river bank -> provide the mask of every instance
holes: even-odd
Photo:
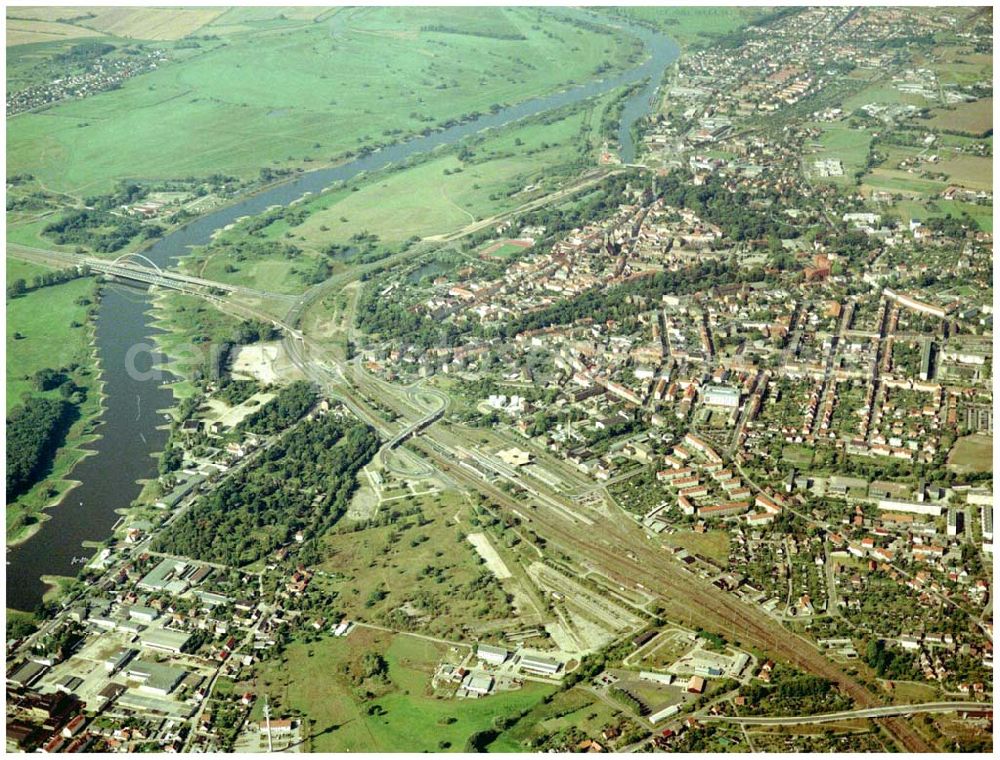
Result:
[[[165,331],[156,325],[153,294],[128,286],[112,285],[102,301],[96,327],[96,339],[106,381],[107,403],[102,418],[102,436],[92,444],[96,455],[83,458],[73,470],[80,485],[72,491],[80,507],[53,510],[43,529],[8,553],[8,605],[17,609],[33,609],[46,591],[42,576],[59,576],[74,572],[73,561],[84,541],[104,541],[122,512],[142,493],[142,483],[157,476],[153,452],[161,451],[167,439],[163,412],[177,402],[173,391],[152,368],[154,345],[170,346],[163,336]],[[318,193],[332,184],[390,167],[404,165],[410,157],[429,153],[439,147],[454,144],[485,129],[492,129],[593,97],[645,79],[658,83],[664,68],[676,58],[679,49],[669,38],[635,27],[631,31],[644,42],[649,53],[636,69],[542,97],[533,98],[466,123],[379,150],[331,168],[306,172],[185,223],[141,251],[160,267],[173,266],[190,253],[191,247],[208,244],[214,232],[242,217],[258,215],[270,206],[286,206],[309,193]],[[644,87],[638,96],[646,107],[650,98]],[[632,124],[623,116],[622,128],[629,130]]]
[[[73,381],[85,390],[85,401],[75,406],[78,417],[70,427],[61,445],[57,450],[45,476],[7,506],[5,516],[5,534],[8,548],[24,543],[37,533],[50,518],[49,510],[59,505],[79,483],[71,474],[81,460],[94,453],[89,447],[100,438],[99,423],[106,402],[95,328],[96,310],[86,309],[82,323],[85,334],[79,349],[73,347],[72,327],[54,322],[53,314],[62,310],[60,304],[79,297],[78,293],[92,293],[99,305],[100,287],[89,277],[32,291],[22,298],[46,302],[41,307],[30,301],[15,305],[18,309],[29,306],[43,316],[35,326],[25,328],[19,322],[17,336],[25,329],[29,335],[8,342],[7,367],[8,414],[12,409],[10,400],[17,395],[14,389],[23,386],[23,382],[13,381],[11,374],[39,371],[50,357],[50,346],[60,345],[64,351],[53,370],[66,365],[61,359],[68,358],[84,368],[73,373]],[[45,343],[45,359],[19,355],[24,340]],[[12,322],[8,318],[8,332]],[[73,312],[83,310],[82,305]]]

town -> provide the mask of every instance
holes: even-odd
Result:
[[[304,293],[272,293],[271,271],[309,246],[304,229],[336,224],[338,203],[363,189],[334,183],[285,216],[272,210],[238,219],[178,267],[187,277],[230,276],[221,287],[164,296],[156,308],[189,321],[174,334],[224,346],[166,380],[187,393],[171,413],[156,477],[31,622],[7,631],[7,748],[12,751],[398,751],[401,736],[426,751],[991,751],[993,640],[992,15],[986,8],[781,8],[683,54],[665,71],[650,112],[639,120],[636,161],[618,160],[619,145],[603,134],[600,157],[572,189],[467,223],[458,233],[412,239],[380,256],[377,233],[356,233]],[[73,94],[92,80],[8,100],[8,114]],[[138,197],[115,212],[154,217],[170,205]],[[208,269],[225,250],[240,267]]]

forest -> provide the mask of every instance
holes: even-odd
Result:
[[[65,400],[40,397],[32,397],[11,412],[6,425],[7,446],[6,453],[6,496],[8,503],[32,487],[43,475],[74,419],[75,407]]]
[[[290,542],[298,529],[311,537],[319,535],[333,525],[345,511],[356,486],[356,473],[376,454],[380,439],[371,427],[328,414],[304,422],[289,431],[267,449],[246,469],[233,474],[204,496],[156,544],[158,550],[239,566],[254,562]]]
[[[282,389],[277,395],[258,410],[241,421],[236,429],[240,432],[267,435],[275,434],[286,428],[302,417],[315,402],[317,397],[316,391],[310,383],[303,381],[296,381]]]

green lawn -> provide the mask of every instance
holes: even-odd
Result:
[[[304,166],[307,158],[320,163],[360,146],[411,134],[474,111],[487,111],[492,104],[516,102],[586,80],[603,61],[624,68],[636,42],[630,37],[584,30],[537,9],[483,9],[465,13],[465,25],[514,29],[526,39],[498,39],[460,33],[421,31],[434,21],[454,25],[452,10],[365,8],[336,14],[331,20],[224,33],[223,42],[207,41],[197,53],[126,82],[120,89],[11,119],[8,125],[8,173],[31,172],[48,188],[81,196],[106,191],[120,178],[177,177],[223,172],[251,176],[268,164]]]
[[[437,698],[430,692],[430,679],[439,661],[448,654],[448,647],[406,636],[358,628],[346,638],[328,637],[312,644],[294,643],[289,646],[281,662],[264,662],[257,667],[259,688],[267,689],[277,712],[300,711],[314,720],[310,750],[321,752],[365,751],[369,752],[462,750],[468,737],[475,732],[492,728],[494,717],[506,717],[531,708],[554,688],[529,682],[523,689],[476,700],[456,700]],[[388,661],[391,684],[384,693],[368,701],[360,700],[343,668],[357,662],[365,652],[378,652]]]

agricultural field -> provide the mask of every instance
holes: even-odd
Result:
[[[978,136],[983,135],[992,130],[993,122],[993,98],[983,98],[970,103],[962,103],[950,108],[933,109],[930,120],[921,123],[932,129],[938,129],[969,134]]]
[[[207,8],[116,8],[96,7],[21,7],[8,9],[8,47],[31,42],[45,41],[52,37],[90,37],[106,35],[141,40],[175,40],[191,35],[220,16],[224,10]]]
[[[434,697],[429,684],[438,663],[446,658],[455,662],[468,651],[465,647],[452,648],[425,640],[358,627],[345,638],[328,637],[315,642],[295,642],[276,660],[268,660],[258,665],[252,684],[260,693],[268,693],[274,714],[308,714],[309,750],[317,752],[348,751],[389,752],[405,748],[411,751],[462,751],[472,733],[494,729],[494,718],[507,717],[529,710],[555,689],[529,682],[520,690],[495,694],[478,700],[447,700]],[[379,653],[387,663],[387,678],[374,684],[370,678],[359,689],[354,680],[365,654]],[[260,720],[262,704],[258,701],[251,718]]]
[[[68,24],[35,20],[26,20],[12,17],[8,14],[7,19],[6,46],[8,48],[36,43],[58,42],[85,38],[99,37],[103,34],[89,29]]]
[[[120,89],[62,103],[39,113],[21,113],[8,124],[8,172],[34,174],[48,189],[80,197],[108,191],[119,179],[202,176],[218,172],[253,178],[262,167],[304,167],[331,163],[362,146],[394,141],[496,104],[516,102],[589,79],[598,67],[624,68],[636,51],[636,40],[613,33],[603,34],[573,26],[548,11],[529,9],[491,9],[476,13],[476,23],[517,30],[517,39],[482,36],[482,29],[431,31],[426,10],[402,14],[392,8],[365,8],[337,14],[314,24],[285,18],[272,28],[227,34],[223,41],[206,41],[157,70],[126,81]],[[369,54],[374,40],[382,40],[376,83]],[[240,70],[252,60],[257,75],[247,78]]]

